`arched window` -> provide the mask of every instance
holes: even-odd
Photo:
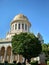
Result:
[[[24,29],[24,24],[22,24],[22,29]]]
[[[17,24],[15,24],[15,31],[17,28]]]
[[[20,29],[20,22],[18,25],[18,29]]]

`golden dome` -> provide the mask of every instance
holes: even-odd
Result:
[[[20,21],[18,20],[23,21],[21,20],[26,21],[27,21],[31,27],[31,24],[26,16],[22,14],[19,14],[15,16],[12,21],[11,24],[17,22],[15,21]]]
[[[22,19],[27,20],[28,20],[28,18],[22,14],[19,14],[15,16],[13,20],[13,21],[21,19],[20,20]]]

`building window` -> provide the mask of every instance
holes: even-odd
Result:
[[[20,29],[20,22],[18,25],[18,29]]]
[[[22,29],[24,29],[24,24],[22,24]]]
[[[25,24],[25,30],[27,30],[27,24]]]
[[[15,31],[17,28],[17,24],[15,24]]]

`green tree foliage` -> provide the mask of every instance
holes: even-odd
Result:
[[[43,51],[46,55],[47,57],[47,50],[48,52],[47,44],[42,44],[42,53]]]
[[[48,60],[49,58],[49,44],[42,44],[42,52],[44,52]]]
[[[48,51],[47,44],[42,44],[42,51],[44,52]]]
[[[47,56],[49,60],[49,43],[47,45],[47,50],[48,48],[47,52]]]
[[[37,37],[32,33],[21,33],[17,35],[17,34],[14,35],[11,42],[12,42],[12,47],[14,55],[15,54],[20,54],[24,56],[22,57],[25,57],[27,59],[32,59],[30,58],[35,57],[39,55],[42,49],[41,44]]]

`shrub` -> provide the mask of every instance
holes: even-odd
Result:
[[[33,65],[38,65],[38,61],[34,61],[29,64]]]
[[[25,65],[25,62],[23,62],[22,65]]]
[[[0,63],[0,65],[16,65],[18,64],[10,63]]]
[[[9,63],[6,65],[16,65],[18,64]]]
[[[4,65],[4,63],[0,63],[0,65]]]
[[[49,61],[47,61],[47,65],[49,65]]]

